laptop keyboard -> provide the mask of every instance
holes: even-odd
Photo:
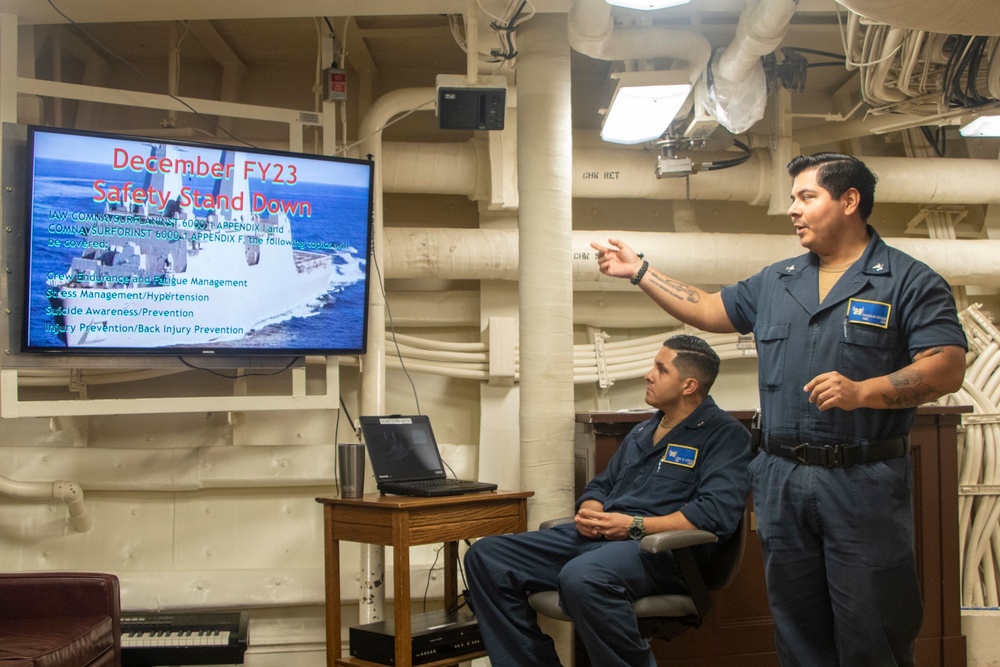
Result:
[[[451,478],[441,479],[416,480],[401,482],[396,482],[397,485],[402,486],[416,488],[441,488],[466,486],[470,482]]]

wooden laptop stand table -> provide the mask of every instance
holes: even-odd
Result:
[[[315,499],[323,505],[325,537],[325,578],[327,667],[349,666],[378,667],[377,663],[350,657],[341,657],[340,540],[393,547],[395,651],[395,667],[412,667],[411,641],[410,561],[409,547],[444,542],[444,604],[446,609],[455,605],[458,596],[457,579],[458,541],[465,539],[526,531],[527,498],[534,492],[497,491],[431,498],[370,494],[352,500],[335,497]],[[443,667],[485,655],[484,650],[424,664],[424,667]]]

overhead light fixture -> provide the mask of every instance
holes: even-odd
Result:
[[[602,126],[601,136],[604,141],[622,144],[636,144],[654,140],[660,137],[666,130],[684,104],[692,88],[687,70],[669,70],[665,71],[627,72],[612,74],[619,81]]]
[[[654,10],[686,4],[691,0],[606,0],[607,4],[630,9],[647,10]]]
[[[960,128],[960,135],[966,137],[996,137],[1000,136],[1000,115],[992,116],[980,116]]]

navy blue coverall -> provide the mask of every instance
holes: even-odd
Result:
[[[684,591],[671,554],[640,554],[638,541],[593,539],[581,535],[572,523],[545,530],[481,538],[470,547],[464,561],[469,582],[472,604],[493,667],[553,667],[560,664],[552,639],[538,628],[536,614],[527,601],[527,592],[557,589],[567,614],[571,617],[593,663],[605,667],[648,667],[656,665],[647,641],[641,637],[630,604],[633,599],[655,593]],[[746,504],[749,485],[746,469],[751,456],[747,429],[708,398],[658,442],[651,441],[662,412],[636,426],[626,437],[607,468],[587,485],[576,506],[591,498],[602,503],[604,511],[646,516],[664,516],[679,510],[693,525],[726,538],[734,532]]]
[[[793,459],[761,452],[750,464],[758,536],[762,543],[769,602],[775,622],[778,651],[783,667],[866,666],[913,665],[913,644],[922,622],[922,606],[915,565],[910,459],[905,445],[899,457],[843,467],[802,464]],[[890,374],[910,364],[915,353],[937,346],[968,346],[948,284],[927,266],[887,245],[870,226],[870,240],[861,258],[847,270],[820,305],[818,298],[818,257],[810,253],[769,266],[753,277],[721,290],[730,323],[741,333],[754,332],[759,358],[759,385],[765,443],[856,444],[865,448],[909,434],[916,409],[868,409],[819,411],[802,388],[817,375],[835,370],[854,381]]]

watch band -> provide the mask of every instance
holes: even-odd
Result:
[[[633,518],[627,532],[629,538],[633,540],[641,540],[645,535],[643,521],[643,517],[637,516]]]

